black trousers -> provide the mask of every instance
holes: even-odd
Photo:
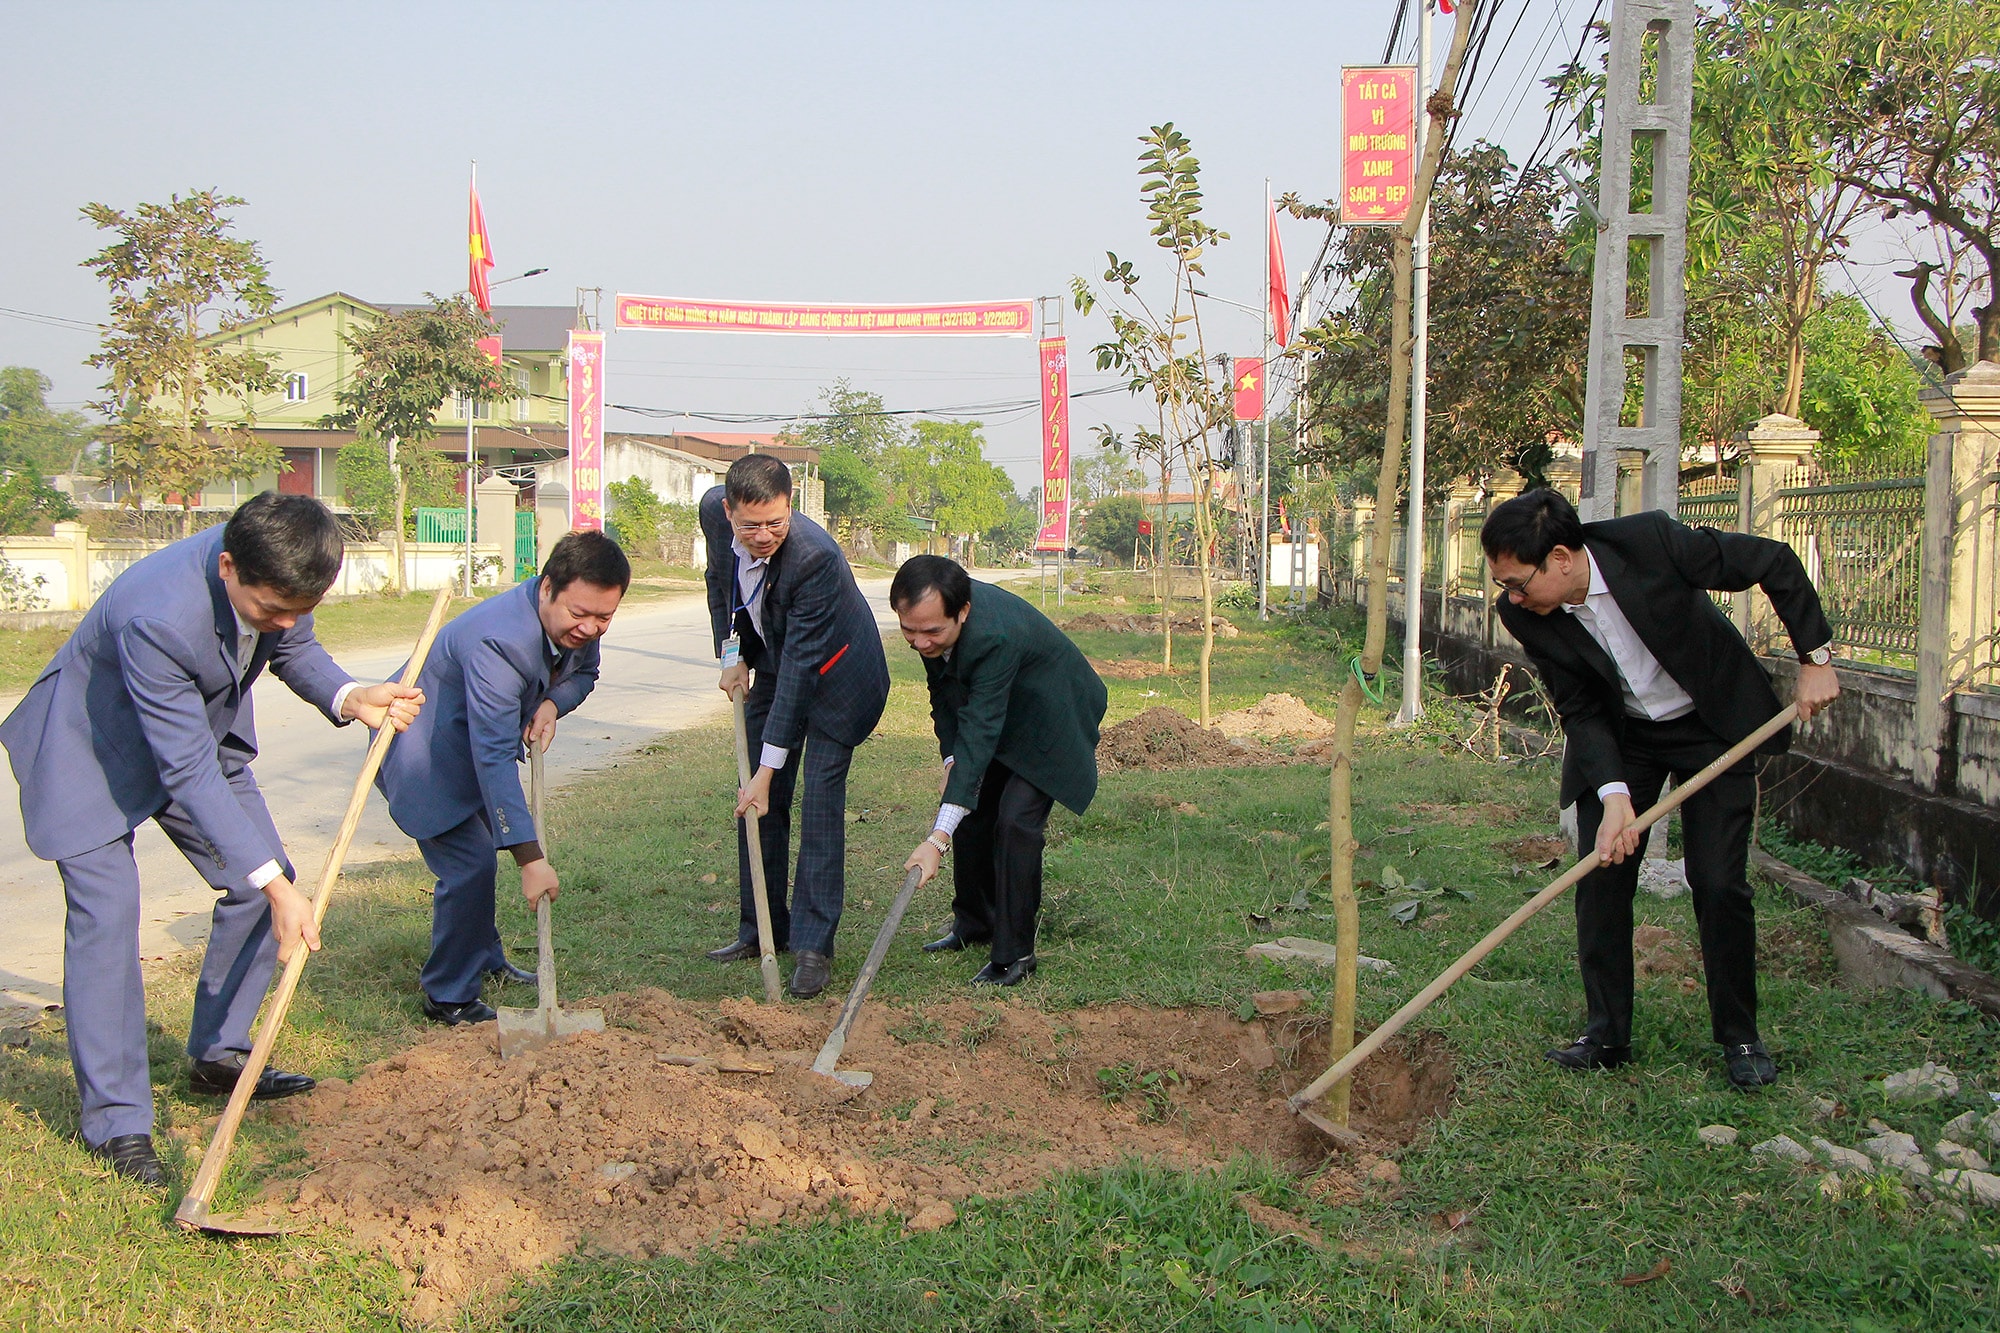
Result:
[[[1756,939],[1752,893],[1747,877],[1747,854],[1756,796],[1754,759],[1745,759],[1681,805],[1687,874],[1701,943],[1714,1040],[1726,1046],[1756,1041]],[[1633,908],[1641,857],[1593,871],[1578,885],[1575,902],[1579,963],[1587,1001],[1586,1036],[1611,1047],[1630,1044],[1634,989]],[[1664,722],[1627,718],[1622,754],[1635,812],[1642,812],[1657,800],[1668,774],[1681,782],[1726,752],[1728,745],[1692,715]],[[1578,798],[1578,843],[1586,849],[1593,847],[1604,809],[1593,791]]]
[[[1045,827],[1054,799],[998,761],[990,763],[981,784],[977,804],[962,821],[954,836],[954,915],[957,933],[968,942],[991,938],[991,961],[1003,967],[1034,954],[1036,924],[1042,893]]]
[[[811,950],[830,957],[844,905],[845,787],[854,749],[818,732],[809,721],[804,745],[791,749],[786,765],[772,776],[769,813],[758,821],[775,949]],[[746,729],[753,771],[761,751],[764,727],[775,695],[775,673],[758,672],[757,684],[746,697]],[[756,943],[755,905],[747,837],[747,820],[738,820],[739,884],[739,942]],[[787,906],[789,851],[794,790],[800,792],[798,862]]]

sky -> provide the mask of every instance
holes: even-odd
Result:
[[[496,303],[568,305],[582,288],[602,288],[607,322],[614,293],[801,302],[903,303],[1061,296],[1076,273],[1097,278],[1107,250],[1151,264],[1136,161],[1139,134],[1169,119],[1191,137],[1201,162],[1207,220],[1234,236],[1213,252],[1205,291],[1255,307],[1261,297],[1264,186],[1318,200],[1336,196],[1339,66],[1380,62],[1398,0],[981,3],[422,3],[125,3],[0,0],[10,47],[0,88],[0,364],[34,365],[54,380],[53,402],[81,408],[102,378],[87,367],[105,292],[81,263],[105,241],[79,210],[92,200],[123,209],[206,187],[242,197],[235,229],[260,245],[283,305],[341,290],[371,301],[407,301],[464,287],[467,178],[474,159],[499,279],[541,266],[549,272],[500,287]],[[608,400],[678,413],[772,413],[774,430],[841,375],[901,410],[984,404],[989,453],[1025,489],[1039,480],[1033,339],[926,340],[613,332],[608,351]],[[1494,31],[1508,39],[1472,94],[1460,141],[1486,136],[1523,156],[1544,126],[1543,74],[1569,59],[1590,9],[1587,0],[1510,0]],[[1126,430],[1148,416],[1121,393],[1076,400],[1071,422],[1080,449],[1098,421]],[[1218,304],[1207,317],[1210,350],[1253,354],[1262,339],[1258,316]],[[1108,326],[1068,311],[1074,392],[1111,384],[1087,354]],[[1323,224],[1281,223],[1294,283],[1324,237]],[[701,419],[613,413],[612,429],[702,429]],[[1439,63],[1453,20],[1437,21]]]

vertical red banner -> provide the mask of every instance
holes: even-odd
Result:
[[[1233,415],[1237,421],[1253,421],[1261,419],[1264,413],[1265,391],[1264,359],[1260,357],[1244,357],[1235,359],[1233,386]]]
[[[568,356],[570,478],[570,525],[573,530],[602,529],[604,513],[603,441],[604,371],[604,333],[573,330],[569,333]]]
[[[1342,105],[1343,189],[1340,220],[1347,225],[1398,225],[1409,214],[1416,171],[1413,142],[1416,107],[1415,66],[1344,67],[1342,71]]]
[[[1043,449],[1043,492],[1041,521],[1036,544],[1037,551],[1061,551],[1069,546],[1069,507],[1071,466],[1068,376],[1065,338],[1045,338],[1039,342]]]

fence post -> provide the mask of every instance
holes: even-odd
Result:
[[[1926,388],[1920,397],[1940,428],[1930,439],[1926,475],[1916,713],[1919,746],[1914,775],[1920,787],[1948,795],[1956,791],[1953,694],[1969,686],[2000,684],[2000,554],[2000,364],[1981,362],[1948,378],[1943,389]]]
[[[74,521],[58,521],[51,526],[53,535],[70,543],[58,553],[64,565],[66,578],[65,605],[51,608],[57,610],[85,610],[91,605],[91,564],[88,529],[83,523]]]
[[[1822,434],[1796,418],[1773,412],[1736,436],[1739,455],[1738,470],[1739,504],[1742,530],[1753,535],[1784,541],[1777,494],[1791,474],[1810,457]],[[1738,629],[1753,647],[1760,647],[1771,630],[1772,612],[1753,590],[1735,594],[1735,618]]]

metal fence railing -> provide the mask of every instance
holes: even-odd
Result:
[[[1913,659],[1918,650],[1921,591],[1921,542],[1924,519],[1924,479],[1920,476],[1837,481],[1829,484],[1794,484],[1778,489],[1773,535],[1791,545],[1805,565],[1841,647]],[[1787,480],[1811,482],[1796,472]]]
[[[1690,526],[1708,527],[1724,531],[1738,531],[1740,520],[1740,485],[1734,475],[1718,475],[1699,479],[1681,487],[1678,506],[1680,521]]]

